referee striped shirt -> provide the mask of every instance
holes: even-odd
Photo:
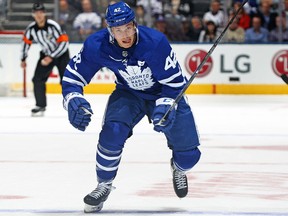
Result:
[[[69,43],[68,35],[64,32],[62,30],[59,24],[51,19],[47,19],[44,27],[40,28],[38,26],[36,22],[35,21],[28,25],[25,32],[23,36],[22,49],[21,60],[23,61],[27,58],[28,54],[28,51],[33,41],[39,44],[40,44],[42,51],[44,54],[53,58],[57,58],[64,54],[68,49]]]

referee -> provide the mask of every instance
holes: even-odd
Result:
[[[28,51],[33,42],[38,43],[41,47],[40,55],[34,74],[32,81],[34,94],[36,101],[36,107],[31,110],[33,116],[43,116],[46,109],[47,104],[46,93],[46,83],[53,68],[55,65],[57,67],[59,72],[60,78],[60,85],[62,80],[63,74],[68,63],[70,59],[68,47],[69,43],[68,35],[62,30],[59,24],[52,20],[46,18],[45,6],[41,3],[34,3],[32,10],[32,15],[35,21],[28,25],[26,29],[23,37],[21,55],[21,66],[23,69],[26,68],[26,59],[28,55]]]

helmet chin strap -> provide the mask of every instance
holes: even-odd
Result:
[[[135,35],[136,33],[136,39],[135,44],[138,44],[139,38],[139,33],[137,25],[135,25],[136,30],[135,28],[136,32]]]
[[[107,26],[107,27],[109,34],[109,42],[113,44],[115,40],[115,37],[113,33],[112,32],[111,27]]]

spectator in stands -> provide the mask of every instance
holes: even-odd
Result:
[[[255,0],[259,3],[257,4],[260,5],[263,3],[267,3],[271,6],[271,10],[272,12],[276,12],[278,11],[279,3],[281,4],[281,1],[277,0]],[[284,3],[285,0],[282,2]],[[250,0],[249,1],[250,3]]]
[[[102,17],[106,16],[105,15],[105,12],[107,7],[110,2],[109,0],[93,0],[95,4],[96,12],[98,14]]]
[[[189,30],[186,34],[189,39],[189,41],[198,42],[199,38],[201,32],[204,28],[201,20],[200,17],[196,16],[193,16],[191,19],[191,24]]]
[[[207,11],[209,11],[210,6],[211,2],[211,0],[193,0],[193,10],[192,12],[193,16],[197,16],[202,18]]]
[[[180,0],[180,2],[178,8],[178,14],[185,17],[185,18],[192,17],[193,13],[193,1],[189,0]]]
[[[270,31],[275,28],[276,28],[276,21],[277,13],[273,12],[272,11],[271,6],[272,5],[267,2],[262,2],[259,7],[257,11],[257,15],[261,17],[262,26]]]
[[[239,12],[237,16],[237,17],[239,21],[238,20],[238,25],[244,29],[245,30],[246,30],[251,27],[251,19],[249,15],[250,14],[247,14],[245,10],[242,8]],[[234,10],[230,11],[230,16],[231,14],[233,15],[237,10],[238,12],[239,7],[241,6],[241,2],[237,1],[233,3],[233,9]]]
[[[254,16],[252,19],[252,27],[246,30],[245,35],[245,42],[250,43],[264,43],[268,41],[268,33],[269,33],[267,29],[263,27],[262,28],[261,17],[257,16]]]
[[[92,5],[95,7],[95,12],[103,18],[105,17],[106,10],[108,6],[108,5],[116,3],[118,1],[110,0],[94,0],[91,2],[95,4]],[[133,6],[130,6],[134,8],[134,5],[136,5],[136,0],[126,0],[123,2],[131,2]],[[132,3],[135,2],[134,4]],[[104,21],[105,23],[105,18]],[[103,22],[103,19],[102,20]]]
[[[256,13],[258,8],[259,3],[258,5],[259,0],[249,0],[243,7],[243,9],[246,14],[250,16],[251,15]],[[239,4],[239,7],[243,1],[244,0],[234,0],[233,5],[236,3]]]
[[[149,0],[151,1],[143,0],[138,0],[137,2],[137,6],[141,5],[144,7],[145,13],[145,20],[147,21],[147,25],[148,27],[152,27],[155,20],[157,20],[159,16],[163,16],[163,9],[161,0]]]
[[[69,5],[73,8],[79,13],[83,12],[82,11],[82,9],[81,2],[82,0],[68,0]]]
[[[172,9],[171,13],[169,13],[165,14],[165,19],[167,22],[167,31],[170,37],[170,41],[187,41],[188,39],[185,35],[183,27],[183,23],[182,21],[186,19],[184,16],[179,15],[177,7],[172,7]]]
[[[183,17],[181,24],[181,30],[183,33],[182,41],[184,42],[187,41],[191,41],[189,37],[189,32],[191,27],[191,23],[190,19],[188,19],[185,17]]]
[[[276,19],[276,28],[271,31],[268,38],[270,42],[288,42],[288,31],[286,25],[286,21],[285,17],[277,16]]]
[[[218,28],[216,24],[212,21],[207,21],[205,29],[201,31],[199,37],[198,42],[203,43],[203,42],[207,43],[211,43],[216,41],[219,35]]]
[[[176,26],[177,24],[178,26],[181,25],[181,22],[184,17],[185,16],[181,16],[179,13],[178,7],[172,7],[170,12],[168,12],[164,15],[166,20],[171,23],[175,24],[175,28]]]
[[[63,30],[68,34],[70,41],[71,42],[75,41],[78,38],[75,38],[75,33],[76,33],[73,28],[73,22],[78,12],[74,8],[70,6],[67,0],[59,0],[59,15],[58,22]]]
[[[245,30],[241,27],[238,24],[238,18],[236,17],[230,25],[222,39],[222,42],[231,43],[243,43],[245,39]],[[232,18],[231,16],[230,19]]]
[[[162,7],[163,15],[167,14],[171,14],[173,10],[174,11],[177,11],[179,7],[180,4],[180,0],[162,0]]]
[[[128,4],[132,9],[136,9],[137,3],[139,1],[135,0],[124,0],[124,2]]]
[[[194,9],[194,5],[193,0],[162,0],[163,9],[162,10],[164,15],[167,14],[171,14],[173,10],[178,12],[176,13],[183,17],[187,18],[191,18],[193,15]]]
[[[284,12],[283,13],[285,17],[286,21],[286,27],[288,30],[288,0],[284,0]]]
[[[102,27],[102,20],[100,16],[95,12],[94,13],[91,1],[92,0],[82,0],[82,2],[81,3],[83,12],[77,15],[73,23],[73,27],[78,30],[79,40],[83,42],[88,36],[98,30]]]
[[[214,24],[217,25],[218,28],[222,28],[224,26],[225,20],[225,15],[221,8],[220,0],[212,0],[210,6],[210,10],[204,14],[203,19],[204,24],[206,25],[208,21],[213,21]]]
[[[137,5],[135,11],[136,20],[139,25],[143,25],[147,26],[147,21],[145,15],[145,10],[143,6],[144,5]]]
[[[174,26],[176,25],[171,22],[167,21],[165,17],[161,16],[160,15],[156,21],[155,19],[155,23],[154,25],[156,30],[160,31],[160,32],[164,33],[169,41],[185,41],[185,35],[181,27],[181,23],[178,24],[178,26]]]
[[[159,16],[157,20],[155,20],[155,24],[154,25],[156,30],[157,30],[165,34],[169,41],[170,39],[167,34],[167,23],[163,16]]]

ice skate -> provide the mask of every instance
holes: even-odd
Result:
[[[188,185],[187,178],[185,172],[180,170],[175,166],[173,162],[173,157],[170,161],[172,174],[173,176],[173,184],[174,190],[176,194],[179,198],[182,198],[186,196],[188,192]]]
[[[113,188],[111,183],[103,182],[98,184],[97,188],[90,193],[84,197],[84,201],[85,205],[84,210],[85,213],[93,213],[101,211],[102,207],[103,209],[103,204],[107,199],[112,189],[115,189]]]
[[[44,116],[44,113],[46,109],[45,107],[37,107],[39,106],[36,107],[31,110],[31,114],[33,117]]]

